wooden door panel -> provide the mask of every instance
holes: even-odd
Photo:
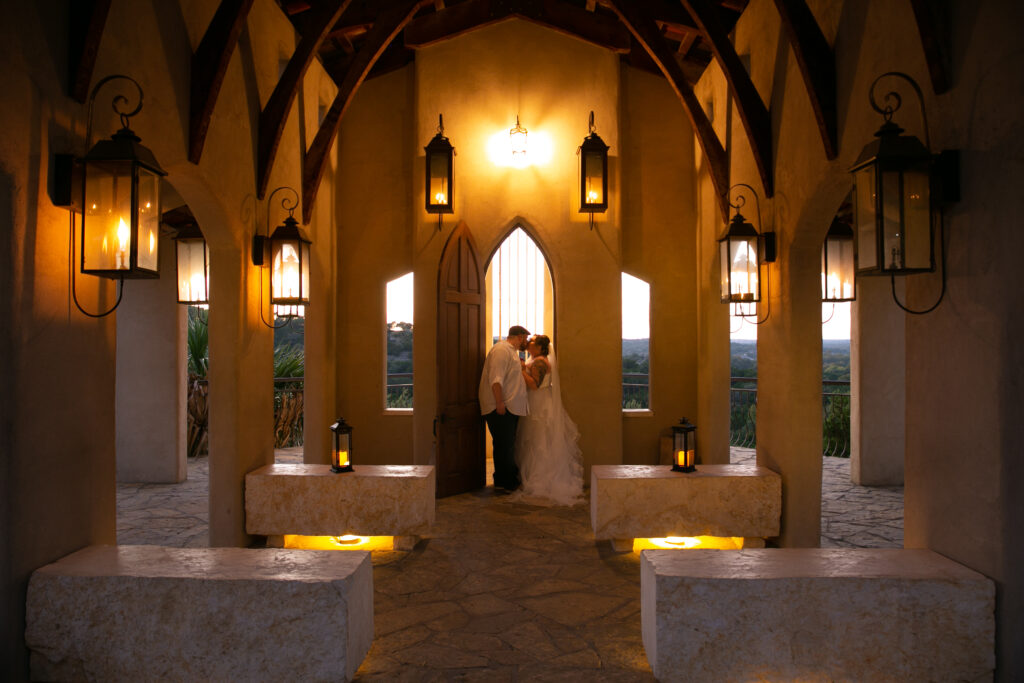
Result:
[[[480,414],[477,392],[483,360],[483,293],[481,289],[483,278],[477,253],[470,234],[464,223],[460,223],[450,237],[443,252],[439,271],[438,312],[438,355],[437,478],[437,496],[442,497],[480,488],[486,484],[483,422]]]

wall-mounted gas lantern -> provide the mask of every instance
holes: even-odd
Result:
[[[685,418],[681,418],[678,423],[672,426],[673,440],[673,461],[672,470],[687,473],[695,471],[696,453],[696,444],[695,433],[696,427]]]
[[[333,442],[331,460],[331,469],[333,473],[354,472],[352,464],[352,426],[345,422],[344,418],[339,418],[330,426],[333,436]]]
[[[174,239],[176,247],[176,264],[178,303],[208,308],[209,300],[209,248],[197,222],[190,215],[178,225]]]
[[[443,118],[440,114],[437,133],[425,148],[425,206],[427,213],[439,215],[439,229],[440,227],[440,214],[453,213],[454,189],[453,163],[454,149],[444,134]]]
[[[938,155],[931,154],[927,120],[920,86],[909,76],[900,72],[887,72],[876,78],[869,89],[869,100],[873,109],[883,115],[884,123],[875,134],[877,139],[865,146],[851,170],[855,184],[854,223],[856,246],[856,271],[858,275],[904,275],[934,271],[936,266],[933,224],[937,221],[942,232],[943,228],[939,203],[959,201],[959,156],[957,151],[945,151]],[[875,97],[875,87],[886,76],[905,80],[917,95],[921,109],[925,139],[924,144],[915,136],[903,134],[904,130],[892,121],[893,114],[900,108],[903,99],[893,90],[884,95],[885,106],[880,106]],[[940,304],[945,292],[945,266],[943,262],[943,288],[937,302],[928,309],[916,311],[907,308],[897,299],[893,279],[893,298],[902,309],[910,313],[928,313]],[[942,255],[944,236],[940,241],[940,260]]]
[[[725,234],[719,239],[721,276],[721,302],[737,305],[737,315],[747,316],[755,314],[742,307],[755,304],[761,300],[761,287],[760,268],[762,263],[773,263],[776,257],[775,232],[760,233],[739,211],[746,203],[745,195],[738,193],[734,203],[731,199],[728,204],[737,211],[727,226]],[[759,200],[756,192],[747,184],[738,184],[730,188],[730,194],[736,187],[745,187],[754,195],[760,224]]]
[[[580,213],[590,213],[593,221],[593,214],[606,212],[608,205],[607,191],[608,183],[608,147],[595,131],[594,114],[591,110],[589,118],[589,133],[577,151],[579,158],[580,200]]]
[[[263,319],[264,324],[273,327],[281,327],[293,318],[303,316],[305,306],[309,305],[310,271],[310,249],[311,243],[293,215],[298,205],[298,194],[292,187],[278,187],[271,193],[268,205],[272,204],[273,197],[278,191],[287,190],[296,197],[290,203],[286,196],[280,204],[289,214],[271,235],[269,229],[270,213],[268,208],[268,236],[254,235],[252,257],[254,266],[264,265],[269,244],[270,260],[270,297],[275,316],[286,320],[281,326],[272,324]],[[261,275],[261,292],[260,313],[263,318],[262,281]]]
[[[832,222],[822,245],[822,262],[821,269],[822,291],[821,300],[827,303],[853,301],[856,297],[854,265],[854,233],[851,225],[837,216]]]

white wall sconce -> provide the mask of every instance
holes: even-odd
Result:
[[[267,250],[270,254],[270,301],[275,317],[285,320],[281,325],[269,323],[263,316],[262,274],[260,278],[260,316],[265,325],[274,328],[282,327],[296,317],[302,317],[309,302],[310,272],[310,250],[311,242],[306,236],[293,215],[299,201],[297,192],[291,187],[278,187],[270,195],[267,206],[272,205],[274,195],[284,189],[294,194],[294,201],[289,201],[288,197],[282,198],[281,205],[288,213],[283,223],[270,234],[270,209],[267,216],[267,236],[255,235],[253,241],[252,259],[255,266],[264,266]]]
[[[917,83],[909,76],[900,72],[887,72],[876,78],[869,90],[869,100],[873,109],[883,115],[884,123],[875,134],[877,139],[866,145],[851,170],[855,185],[854,222],[856,249],[856,271],[858,275],[887,275],[891,278],[894,301],[907,313],[922,314],[935,309],[944,297],[946,285],[944,254],[944,228],[939,204],[959,201],[959,154],[955,150],[932,155],[922,93]],[[937,221],[940,229],[939,257],[942,262],[942,290],[935,304],[924,310],[911,310],[898,301],[895,289],[895,276],[935,271],[936,265],[933,224]],[[896,91],[887,92],[884,97],[885,106],[880,106],[875,97],[875,89],[880,80],[891,76],[906,81],[917,95],[921,108],[925,139],[924,144],[915,136],[903,134],[904,130],[892,121],[893,114],[901,107],[902,99]]]
[[[739,210],[747,203],[745,195],[737,192],[735,201],[729,200],[729,205],[737,211],[726,227],[726,233],[719,239],[721,276],[721,302],[735,305],[733,315],[744,317],[756,317],[756,304],[761,301],[761,281],[760,272],[762,263],[773,263],[776,259],[776,241],[774,232],[761,233],[743,217]],[[752,187],[741,183],[732,186],[729,190],[730,197],[734,188],[747,188],[756,200],[759,226],[761,222],[758,195]],[[759,325],[768,319],[769,312],[762,321],[749,321]]]
[[[518,113],[516,119],[516,125],[509,130],[509,138],[510,150],[514,165],[527,165],[528,141],[528,130],[520,124]]]

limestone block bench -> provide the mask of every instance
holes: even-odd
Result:
[[[642,638],[654,675],[661,681],[735,681],[758,680],[847,681],[991,681],[994,667],[994,583],[984,576],[931,551],[920,549],[758,549],[734,551],[696,550],[644,550],[641,562]]]
[[[769,469],[752,465],[699,465],[694,473],[674,472],[667,466],[631,465],[596,465],[592,467],[591,495],[591,521],[596,540],[611,539],[616,551],[632,550],[634,538],[651,538],[704,536],[744,537],[744,547],[764,547],[764,537],[778,536],[781,511],[781,477]]]
[[[260,468],[246,475],[245,496],[247,533],[268,536],[268,545],[278,544],[285,534],[317,536],[340,536],[348,534],[363,536],[393,536],[395,549],[410,550],[431,527],[435,518],[435,470],[433,466],[355,465],[353,472],[334,474],[328,465],[310,464],[275,464]]]
[[[101,680],[105,681],[182,680],[348,680],[354,676],[373,640],[372,568],[369,553],[308,552],[295,550],[223,548],[171,548],[155,546],[91,546],[33,572],[28,588],[26,642],[31,652],[31,680]]]

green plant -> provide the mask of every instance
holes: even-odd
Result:
[[[209,334],[208,329],[208,311],[197,307],[188,307],[187,343],[187,355],[188,373],[204,379],[207,377],[209,364],[208,347]]]

